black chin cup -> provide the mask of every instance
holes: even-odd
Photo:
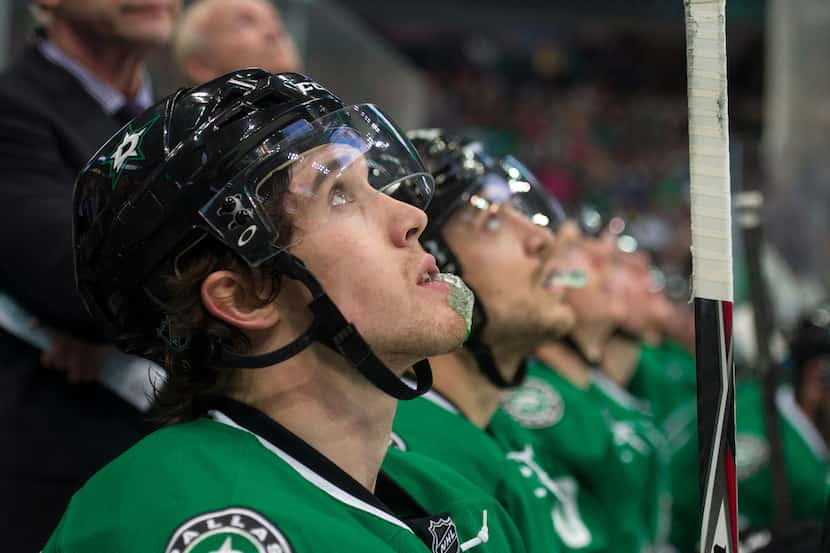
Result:
[[[527,369],[525,359],[521,362],[513,379],[509,381],[504,379],[499,371],[489,347],[482,341],[482,334],[487,322],[487,317],[484,307],[475,291],[468,281],[467,286],[472,290],[475,298],[471,333],[464,345],[467,350],[471,352],[481,371],[492,384],[499,388],[510,388],[520,385],[524,380]],[[461,264],[441,233],[433,231],[429,236],[421,237],[421,242],[425,249],[435,257],[439,268],[443,272],[455,273],[459,278],[463,276]],[[443,222],[430,222],[439,230]],[[444,217],[443,221],[452,214],[454,210],[448,210]]]
[[[596,368],[600,365],[601,359],[597,360],[593,360],[588,357],[580,345],[576,341],[570,333],[560,339],[560,343],[567,348],[571,350],[574,354],[578,356],[583,363],[588,367]]]
[[[484,307],[473,290],[476,300],[474,306],[473,328],[468,339],[464,345],[471,353],[475,359],[481,371],[490,382],[498,388],[512,388],[521,384],[524,380],[527,370],[526,360],[522,360],[512,380],[506,380],[502,375],[497,366],[490,347],[483,342],[482,335],[488,319]]]
[[[351,365],[380,390],[398,399],[412,399],[425,393],[432,387],[432,370],[427,360],[422,360],[413,366],[417,386],[413,388],[405,383],[386,367],[374,354],[353,324],[348,322],[314,276],[299,259],[285,251],[277,255],[274,261],[274,269],[287,277],[301,282],[309,289],[313,298],[308,306],[313,314],[313,321],[307,330],[287,345],[268,353],[257,355],[240,355],[220,346],[211,345],[209,354],[212,360],[209,364],[215,368],[262,368],[279,363],[301,352],[316,340],[344,356]]]

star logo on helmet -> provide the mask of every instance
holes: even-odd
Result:
[[[132,123],[128,124],[120,143],[112,153],[105,159],[110,168],[109,176],[112,178],[112,189],[115,189],[125,166],[132,161],[140,161],[145,159],[141,146],[146,133],[155,123],[160,116],[158,114],[149,121],[137,129],[133,129]]]

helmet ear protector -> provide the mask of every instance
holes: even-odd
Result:
[[[347,106],[322,86],[300,74],[272,74],[255,68],[226,75],[199,87],[176,92],[125,126],[90,160],[77,179],[73,202],[75,214],[73,236],[77,285],[90,312],[113,327],[119,336],[161,337],[170,347],[191,350],[193,359],[213,368],[257,368],[279,363],[319,340],[345,357],[361,374],[390,395],[404,399],[419,395],[431,387],[431,372],[426,360],[416,364],[417,387],[411,387],[396,377],[374,354],[354,326],[348,322],[314,276],[288,249],[327,223],[326,203],[333,187],[344,187],[355,201],[367,201],[377,194],[386,194],[424,209],[432,197],[433,183],[410,142],[386,115],[373,105]],[[313,295],[309,308],[315,316],[311,326],[291,343],[268,354],[251,356],[233,352],[215,336],[171,336],[161,285],[163,278],[175,272],[178,257],[208,236],[253,268],[263,267],[303,283]],[[280,231],[300,216],[305,218],[302,232]],[[276,202],[285,221],[274,221],[268,203]]]
[[[420,129],[408,133],[435,182],[435,189],[432,201],[427,209],[429,222],[421,237],[422,244],[436,259],[440,270],[463,276],[465,270],[443,236],[442,229],[451,216],[459,210],[470,206],[478,210],[494,211],[507,204],[535,224],[555,231],[566,218],[565,212],[560,203],[546,192],[532,173],[512,156],[498,157],[488,154],[480,142],[438,129]],[[483,335],[488,320],[486,306],[476,293],[470,335],[464,345],[474,357],[482,372],[494,386],[501,388],[513,387],[521,383],[526,373],[526,365],[523,361],[512,380],[506,380],[498,369],[490,347],[484,342]]]

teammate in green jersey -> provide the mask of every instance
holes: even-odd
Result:
[[[543,463],[550,459],[562,462],[575,474],[582,487],[598,498],[605,512],[607,528],[615,551],[638,552],[655,543],[654,517],[647,515],[648,505],[655,506],[650,489],[642,485],[649,480],[650,458],[656,453],[647,445],[642,452],[630,444],[649,444],[647,438],[638,435],[638,427],[632,423],[633,414],[619,415],[628,410],[596,389],[594,382],[609,340],[622,316],[624,304],[609,284],[610,247],[602,241],[574,233],[564,245],[564,265],[582,271],[587,277],[584,287],[569,290],[566,297],[576,313],[576,323],[567,337],[560,340],[549,340],[536,350],[538,361],[532,364],[528,380],[505,398],[505,407],[514,418],[534,433]],[[546,412],[556,412],[556,416],[540,416]]]
[[[614,381],[637,397],[647,402],[657,424],[661,424],[683,400],[696,397],[696,377],[694,356],[691,352],[666,335],[674,319],[680,319],[677,309],[655,284],[648,255],[641,251],[623,251],[614,246],[611,255],[610,285],[626,305],[623,317],[619,322],[621,331],[616,333],[607,346],[603,368]],[[613,246],[618,238],[609,234],[602,239]]]
[[[523,536],[528,552],[558,552],[560,543],[581,548],[591,543],[591,536],[579,516],[566,487],[543,471],[533,458],[533,450],[520,427],[499,425],[501,434],[510,434],[520,445],[502,450],[489,425],[498,407],[502,390],[521,379],[523,360],[545,338],[562,334],[572,323],[572,311],[562,303],[562,289],[554,283],[559,272],[556,257],[556,230],[564,217],[561,208],[536,184],[534,177],[514,159],[491,157],[479,142],[435,129],[408,133],[437,182],[435,195],[427,211],[430,221],[420,240],[438,258],[439,267],[463,275],[476,297],[470,337],[462,350],[429,359],[435,370],[435,389],[420,399],[400,405],[394,422],[395,443],[400,447],[429,455],[446,463],[497,496],[513,518]]]
[[[648,260],[644,253],[615,251],[613,257],[615,261],[612,282],[628,305],[621,323],[624,333],[620,333],[611,340],[607,349],[605,369],[614,380],[637,397],[647,402],[658,426],[662,425],[679,405],[696,397],[696,375],[694,354],[666,335],[671,325],[670,321],[677,318],[678,310],[661,291],[654,289]]]
[[[790,344],[793,369],[793,385],[781,385],[775,394],[775,405],[778,412],[782,451],[786,468],[785,472],[791,503],[791,517],[794,524],[822,520],[830,491],[830,457],[826,443],[827,416],[830,411],[830,364],[830,307],[822,306],[808,313],[799,321]],[[738,506],[742,528],[749,530],[769,529],[774,519],[771,461],[771,447],[765,429],[762,391],[758,382],[748,381],[739,384],[736,390],[736,465],[739,499]],[[680,551],[692,551],[699,531],[698,492],[697,478],[689,478],[689,469],[696,471],[697,455],[696,422],[693,402],[689,402],[685,427],[679,417],[673,434],[669,435],[672,448],[672,473],[676,482],[674,519],[679,526],[673,538]]]
[[[655,285],[648,256],[642,251],[622,251],[614,234],[603,238],[605,243],[610,245],[609,284],[612,291],[624,303],[623,316],[617,322],[620,328],[607,344],[599,372],[595,373],[591,390],[598,403],[610,421],[623,460],[633,482],[641,482],[633,487],[642,491],[643,513],[649,528],[649,541],[658,548],[668,542],[671,518],[671,491],[669,473],[669,450],[659,422],[653,412],[655,408],[669,405],[678,398],[671,394],[667,397],[651,396],[645,401],[631,394],[632,378],[640,376],[644,349],[662,343],[664,322],[673,310],[669,301]],[[694,375],[692,371],[692,398],[695,394]],[[667,375],[657,380],[661,382],[669,380]],[[668,366],[658,368],[668,374]]]
[[[544,464],[536,453],[535,438],[502,409],[498,408],[491,419],[487,431],[501,446],[512,462],[518,463],[522,475],[531,481],[535,477],[538,481],[534,490],[535,495],[544,497],[548,494],[552,495],[555,502],[554,508],[550,514],[563,551],[587,553],[587,552],[614,551],[614,544],[608,530],[607,514],[596,497],[580,486],[575,476],[564,463],[554,458],[546,458]]]
[[[156,399],[162,416],[175,423],[149,436],[95,475],[75,496],[44,551],[48,553],[101,551],[160,552],[257,551],[271,553],[335,551],[402,551],[444,553],[524,550],[521,539],[508,516],[496,501],[452,471],[413,454],[392,452],[384,465],[397,400],[411,398],[429,389],[432,372],[423,358],[458,348],[467,330],[466,314],[450,303],[451,288],[438,278],[435,261],[418,244],[434,183],[403,133],[374,105],[349,106],[307,76],[244,69],[195,88],[179,90],[131,122],[98,151],[76,183],[74,238],[78,286],[90,311],[112,327],[122,347],[160,360],[168,375]],[[399,378],[411,370],[416,375],[412,387]]]

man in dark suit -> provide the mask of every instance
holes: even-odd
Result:
[[[74,491],[93,473],[151,429],[143,414],[97,381],[105,334],[94,326],[75,290],[71,248],[72,194],[75,176],[92,154],[134,114],[153,103],[144,63],[150,52],[170,39],[181,0],[38,0],[31,5],[44,27],[37,38],[0,78],[0,206],[4,207],[0,222],[0,291],[35,316],[42,326],[49,329],[52,346],[43,353],[0,329],[0,529],[15,551],[39,551]]]

